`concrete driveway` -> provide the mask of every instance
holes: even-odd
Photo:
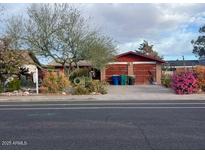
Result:
[[[205,100],[205,94],[201,94],[183,95],[179,95],[175,94],[173,90],[169,88],[166,88],[162,86],[158,85],[135,85],[133,86],[109,86],[108,90],[108,94],[106,95],[107,99],[109,98],[112,100]]]
[[[170,94],[175,93],[169,88],[165,88],[161,86],[157,85],[141,85],[125,86],[116,86],[110,85],[108,89],[108,93],[114,95],[133,95],[135,96],[137,94],[144,94],[148,95],[153,94],[158,94],[162,95],[166,94]]]

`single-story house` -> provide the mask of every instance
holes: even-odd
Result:
[[[125,53],[120,54],[115,57],[115,61],[110,63],[102,70],[101,71],[101,80],[105,80],[109,82],[111,82],[112,76],[115,75],[121,75],[123,74],[136,77],[135,78],[135,84],[150,84],[150,78],[153,78],[154,80],[157,84],[161,84],[161,65],[166,62],[160,59],[151,57],[152,56],[144,55],[136,51],[130,51]]]
[[[140,52],[134,51],[130,51],[125,53],[117,55],[115,58],[115,61],[108,63],[106,67],[102,70],[98,71],[92,68],[92,64],[88,61],[82,60],[78,62],[78,66],[81,68],[89,68],[95,71],[96,71],[96,75],[95,79],[105,80],[111,83],[113,83],[111,81],[112,75],[131,75],[135,77],[135,84],[149,84],[150,82],[149,80],[151,76],[157,84],[161,84],[161,66],[165,61],[145,55],[138,53]],[[52,67],[57,70],[61,71],[63,69],[62,65],[57,63],[53,61],[47,65],[47,68]],[[69,67],[69,64],[65,66]]]
[[[38,70],[38,81],[39,79],[40,83],[43,78],[42,69],[43,69],[41,64],[37,58],[36,57],[34,53],[29,51],[21,50],[22,51],[18,51],[17,54],[20,54],[22,58],[23,63],[22,68],[24,68],[28,70],[25,75],[27,79],[32,81],[35,82],[37,70]]]
[[[11,81],[16,77],[20,79],[21,81],[21,86],[24,88],[32,88],[36,86],[34,82],[37,81],[37,75],[39,76],[38,77],[39,80],[42,79],[41,74],[42,68],[40,63],[33,53],[28,51],[22,50],[18,51],[15,51],[15,55],[20,58],[20,59],[22,63],[20,70],[21,71],[17,74],[14,74],[8,77],[4,84],[6,84]],[[7,51],[9,52],[13,52],[12,49],[11,51]],[[38,75],[37,72],[38,69]]]
[[[35,72],[35,69],[39,69],[41,68],[41,64],[40,63],[34,54],[34,53],[27,51],[19,51],[16,53],[20,54],[23,59],[22,58],[23,63],[23,67],[29,68],[28,69],[29,73]]]
[[[95,72],[95,76],[93,78],[95,79],[99,79],[100,81],[100,71],[95,69],[92,67],[92,63],[89,61],[85,60],[81,60],[77,62],[78,67],[81,68],[87,68]],[[55,63],[57,62],[53,61],[51,62],[46,66],[43,68],[48,69],[55,69],[57,71],[63,71],[64,68],[63,67],[60,63]],[[76,68],[76,66],[73,62],[71,66],[72,67]],[[69,64],[66,64],[67,69],[69,66],[70,68]]]
[[[51,62],[45,67],[49,68],[53,68],[59,71],[63,71],[63,68],[61,64],[59,63],[57,63],[54,61]],[[92,66],[91,62],[84,60],[79,60],[81,61],[77,62],[78,67],[80,68],[84,67],[82,68],[88,67],[88,68],[92,67]],[[75,67],[75,65],[76,64],[72,63],[72,67]],[[66,66],[66,67],[70,67],[67,63]]]

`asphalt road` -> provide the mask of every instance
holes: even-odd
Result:
[[[93,102],[71,102],[67,104],[67,102],[46,103],[28,103],[14,105],[11,103],[0,103],[0,138],[1,142],[0,149],[205,149],[205,101],[175,101],[162,101],[158,102],[146,101],[136,102],[132,101],[120,102]]]

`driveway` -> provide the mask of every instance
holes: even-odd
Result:
[[[173,89],[167,88],[165,88],[161,86],[157,85],[141,85],[125,86],[114,86],[110,85],[108,89],[109,89],[108,93],[114,95],[131,95],[135,96],[139,94],[141,95],[142,94],[150,95],[151,94],[158,94],[163,95],[172,94],[175,92],[171,90]]]
[[[201,94],[183,95],[179,95],[175,94],[173,90],[169,88],[166,88],[162,86],[158,85],[136,85],[132,86],[109,86],[108,91],[107,98],[110,98],[110,100],[151,100],[205,100],[205,94]]]

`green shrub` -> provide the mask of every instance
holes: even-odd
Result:
[[[78,68],[80,69],[76,69],[72,72],[71,73],[69,76],[69,80],[73,83],[75,78],[78,77],[89,77],[89,69],[87,68]]]
[[[107,94],[107,87],[108,83],[104,81],[95,80],[91,80],[90,82],[87,81],[85,85],[80,85],[80,84],[75,87],[74,88],[74,94],[77,95],[84,95],[89,94],[93,92],[103,94]]]
[[[90,93],[88,89],[84,86],[80,85],[79,85],[75,87],[74,90],[74,94],[77,95],[86,95]]]
[[[3,86],[1,82],[0,83],[0,93],[4,92],[3,91]]]
[[[21,87],[24,87],[31,88],[35,87],[35,83],[31,80],[33,79],[27,79],[25,75],[21,75],[20,77],[21,83]]]
[[[90,92],[94,92],[102,94],[107,94],[107,87],[108,83],[104,81],[94,80],[89,84],[88,85],[87,87]]]
[[[171,75],[163,75],[161,81],[162,85],[166,87],[166,88],[170,88],[171,86]]]
[[[85,83],[86,88],[92,81],[93,81],[91,77],[84,77]]]
[[[73,81],[74,85],[76,86],[80,85],[85,86],[85,77],[76,77]]]
[[[6,88],[7,90],[7,91],[11,92],[17,90],[21,89],[20,88],[21,83],[19,79],[15,79],[11,81],[7,84]]]

